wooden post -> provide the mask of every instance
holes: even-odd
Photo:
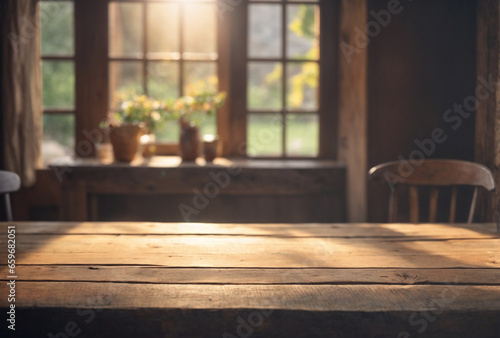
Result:
[[[486,165],[493,171],[496,184],[495,190],[487,199],[483,198],[478,204],[482,208],[478,210],[483,221],[499,221],[500,193],[500,154],[497,146],[500,142],[500,89],[496,84],[500,81],[499,74],[499,40],[500,34],[499,30],[500,4],[499,0],[482,0],[477,2],[477,87],[481,95],[489,92],[489,96],[485,99],[478,98],[478,103],[476,114],[475,160]],[[489,90],[485,83],[493,83]]]
[[[105,119],[108,111],[108,36],[108,0],[95,0],[93,1],[75,1],[75,45],[76,107],[76,116],[75,129],[76,137],[75,154],[80,157],[94,156],[93,144],[95,139],[100,137],[98,129],[99,122]]]
[[[246,66],[247,54],[247,37],[246,33],[247,11],[247,0],[245,0],[226,11],[223,10],[227,4],[220,4],[218,15],[218,32],[219,38],[218,47],[220,60],[218,69],[220,82],[219,89],[228,93],[226,103],[218,112],[218,130],[222,147],[222,156],[244,157],[246,149],[246,109],[247,103],[246,94],[247,64]],[[236,41],[240,43],[233,43]]]
[[[366,221],[367,211],[367,98],[367,48],[361,48],[357,47],[355,39],[358,34],[356,28],[364,32],[367,19],[367,0],[342,0],[341,4],[340,49],[340,78],[339,137],[338,159],[346,163],[347,167],[347,180],[348,222],[361,222]],[[356,48],[355,52],[349,56],[349,48]]]

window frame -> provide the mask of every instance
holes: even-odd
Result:
[[[93,143],[103,138],[98,124],[106,118],[110,101],[109,94],[109,71],[108,34],[109,2],[163,2],[168,0],[94,0],[90,1],[74,1],[75,49],[75,109],[70,112],[75,114],[75,154],[79,157],[94,157]],[[225,0],[217,0],[217,8],[226,10],[217,13],[217,39],[218,59],[217,70],[219,90],[228,92],[227,102],[219,111],[217,117],[217,126],[224,157],[248,157],[246,153],[247,135],[247,83],[247,58],[248,0],[229,2]],[[319,65],[320,69],[319,86],[319,157],[284,157],[291,160],[302,159],[336,159],[337,154],[338,116],[338,88],[339,84],[338,55],[340,16],[340,0],[320,0],[320,46]],[[293,4],[312,3],[305,1],[293,1]]]
[[[288,22],[288,5],[306,5],[319,6],[320,0],[312,1],[302,1],[266,0],[248,1],[248,8],[252,5],[268,5],[279,6],[281,10],[281,18],[279,25],[281,29],[281,56],[273,57],[251,57],[247,51],[246,62],[248,68],[250,64],[269,63],[277,63],[282,67],[281,86],[281,98],[280,96],[281,109],[251,109],[248,105],[248,101],[246,106],[247,122],[250,115],[257,116],[273,115],[279,117],[281,121],[280,146],[282,152],[281,156],[251,156],[251,158],[278,158],[282,159],[315,158],[318,156],[306,156],[288,155],[287,128],[288,123],[287,119],[289,115],[314,116],[319,116],[321,109],[319,102],[319,94],[321,90],[318,72],[317,105],[315,110],[295,109],[290,109],[287,102],[289,85],[288,80],[288,68],[291,64],[310,63],[316,64],[319,70],[321,69],[320,62],[321,53],[320,52],[317,59],[309,59],[291,58],[287,56],[288,41],[287,36],[288,32],[287,28]],[[250,34],[247,23],[247,37]],[[248,83],[247,85],[247,94],[248,92]],[[317,141],[319,147],[319,138]]]
[[[248,11],[250,0],[241,0],[239,5],[232,10],[228,20],[224,20],[221,40],[228,41],[239,41],[241,44],[223,45],[227,52],[223,55],[229,58],[227,62],[222,64],[229,77],[219,82],[228,93],[229,102],[219,112],[224,127],[229,128],[224,132],[219,131],[226,145],[224,155],[239,157],[248,157],[246,152],[247,142],[247,64],[249,59],[248,54]],[[320,69],[318,89],[319,100],[317,109],[319,116],[319,152],[317,157],[300,157],[296,156],[282,157],[251,157],[251,159],[285,159],[289,160],[312,159],[337,159],[339,99],[339,56],[338,52],[340,24],[340,0],[319,0],[320,40],[320,51],[318,63]],[[279,4],[282,3],[270,0],[260,0],[252,3],[262,3]],[[313,4],[307,1],[294,0],[289,4]],[[287,32],[282,31],[284,40]]]
[[[44,54],[42,50],[40,50],[40,65],[45,61],[73,62],[73,67],[75,80],[74,99],[74,104],[72,108],[68,107],[64,108],[45,108],[42,101],[42,118],[48,115],[69,115],[75,117],[75,125],[76,123],[76,59],[76,43],[75,36],[73,36],[73,40],[74,44],[73,49],[73,55]],[[73,14],[75,11],[75,0],[61,0],[57,1],[53,0],[40,0],[39,7],[38,9],[40,13],[39,21],[41,18],[42,13],[41,6],[41,2],[64,2],[73,4]],[[73,19],[73,34],[76,30],[74,16]],[[41,27],[41,21],[38,27]],[[43,74],[42,76],[42,82],[43,80]]]

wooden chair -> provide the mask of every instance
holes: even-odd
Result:
[[[489,191],[493,190],[495,186],[494,178],[491,171],[483,165],[467,161],[453,160],[427,159],[419,164],[413,165],[409,162],[394,161],[381,164],[370,169],[369,174],[370,178],[376,180],[382,180],[386,181],[391,189],[389,201],[389,222],[397,222],[397,216],[398,200],[396,190],[397,185],[409,185],[409,193],[410,222],[415,223],[419,222],[419,191],[422,186],[430,186],[429,203],[429,222],[436,222],[439,187],[449,186],[452,187],[451,193],[449,215],[449,222],[453,223],[455,219],[457,195],[457,186],[473,186],[474,190],[472,199],[470,205],[468,217],[468,224],[472,222],[476,204],[478,192],[478,188],[482,187]]]
[[[20,189],[21,183],[20,177],[16,174],[11,172],[5,171],[0,171],[0,194],[4,200],[7,221],[11,222],[13,221],[12,212],[9,193],[17,191]]]

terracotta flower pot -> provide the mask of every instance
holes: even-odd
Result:
[[[180,155],[183,161],[195,161],[197,157],[201,154],[202,145],[200,137],[200,132],[198,127],[192,123],[187,122],[181,119],[180,124],[181,129],[180,134],[179,146],[180,150]]]
[[[203,151],[205,159],[207,162],[211,162],[218,156],[219,140],[217,136],[210,135],[206,135],[203,139]]]
[[[133,161],[138,151],[140,143],[140,136],[142,135],[143,127],[142,125],[132,124],[124,124],[116,127],[112,127],[109,134],[111,143],[113,147],[113,151],[114,157],[116,161],[130,162]]]

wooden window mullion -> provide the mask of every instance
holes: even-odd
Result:
[[[143,56],[142,60],[143,70],[143,76],[142,83],[144,90],[144,94],[149,96],[148,83],[147,84],[148,76],[148,62],[147,58],[148,44],[147,37],[148,39],[148,33],[147,16],[148,6],[145,1],[142,5],[142,19],[143,39],[142,44]]]
[[[93,147],[93,140],[89,139],[90,133],[98,129],[99,123],[106,118],[109,104],[108,99],[108,27],[108,0],[94,0],[92,1],[74,1],[75,25],[75,131],[76,156],[89,157],[94,155],[93,149],[89,152],[88,147]]]
[[[280,61],[282,69],[282,109],[281,113],[282,123],[282,153],[281,157],[286,158],[287,156],[287,144],[286,140],[287,132],[286,130],[287,126],[287,80],[286,76],[288,67],[286,51],[287,51],[287,39],[286,41],[287,33],[286,29],[287,27],[287,5],[283,0],[282,5],[282,37],[281,35],[282,42],[281,59]]]

